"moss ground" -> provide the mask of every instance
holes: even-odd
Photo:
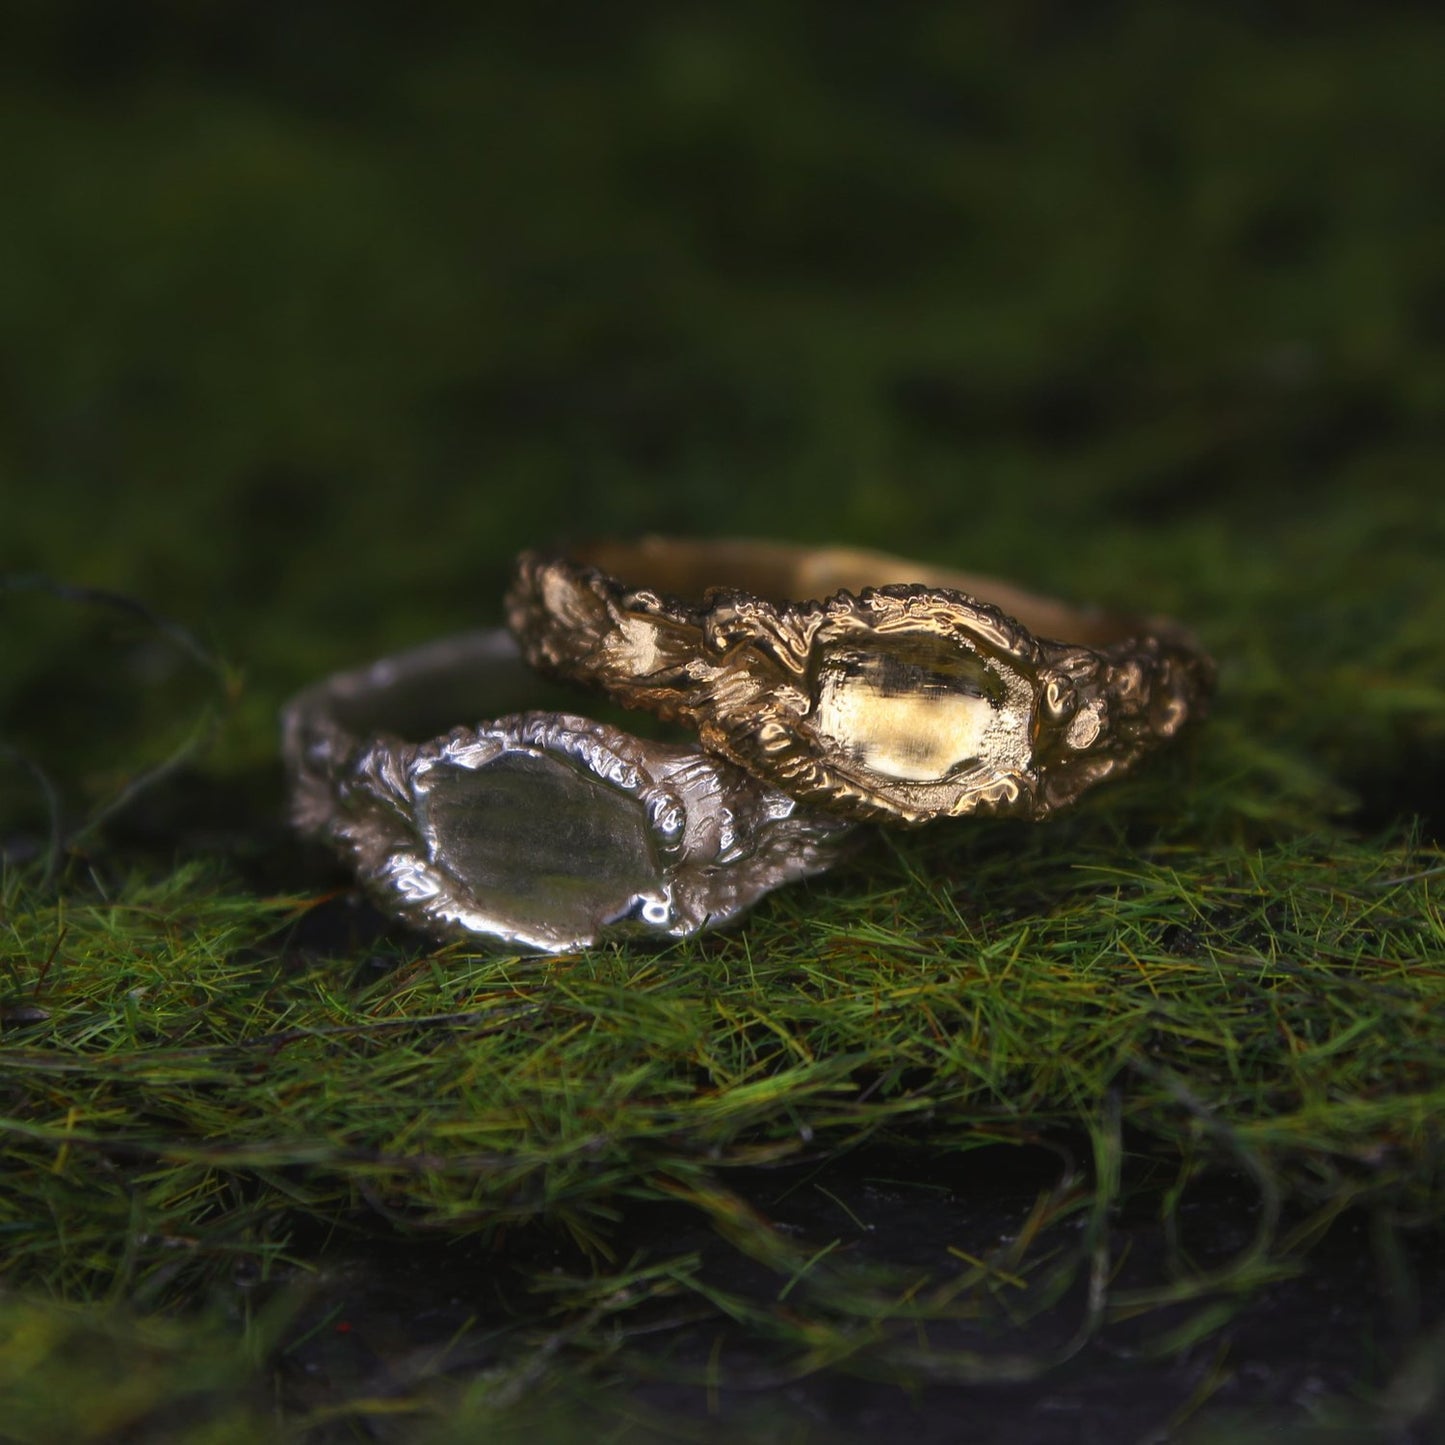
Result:
[[[838,13],[797,6],[483,25],[440,3],[398,19],[304,8],[232,18],[134,2],[102,24],[80,6],[21,7],[0,58],[0,148],[10,220],[0,238],[0,1268],[0,1440],[316,1440],[837,1438],[787,1402],[820,1382],[895,1381],[918,1408],[987,1415],[1015,1389],[1081,1391],[1090,1374],[1140,1405],[1130,1429],[1248,1433],[1250,1312],[1302,1294],[1343,1249],[1386,1324],[1347,1313],[1325,1399],[1283,1401],[1270,1427],[1424,1440],[1445,1399],[1435,1285],[1445,1285],[1445,490],[1440,484],[1445,338],[1437,64],[1445,25],[1424,10],[1288,25],[1231,9],[1029,7],[997,20],[954,7]],[[547,961],[429,945],[359,907],[330,863],[287,838],[273,722],[280,702],[316,674],[497,615],[507,560],[518,547],[567,535],[651,529],[856,542],[1016,577],[1038,588],[1189,619],[1222,665],[1215,714],[1176,752],[1044,828],[995,823],[874,836],[835,874],[770,899],[740,931],[665,948],[613,947]]]

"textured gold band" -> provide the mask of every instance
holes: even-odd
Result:
[[[700,542],[652,538],[636,543],[601,543],[566,557],[527,553],[520,557],[508,599],[509,620],[532,664],[696,728],[703,744],[791,794],[853,817],[908,824],[978,812],[1042,818],[1176,734],[1204,705],[1213,682],[1213,664],[1184,629],[1171,622],[1076,609],[1003,583],[854,549],[810,549],[743,540]]]

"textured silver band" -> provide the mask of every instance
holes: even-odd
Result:
[[[497,628],[444,639],[324,680],[297,695],[282,712],[283,751],[292,782],[292,821],[307,834],[325,839],[349,861],[385,910],[434,935],[482,937],[525,950],[552,952],[587,946],[612,933],[687,936],[734,919],[777,885],[819,872],[837,860],[850,825],[811,809],[735,766],[684,745],[644,740],[597,721],[560,712],[517,712],[439,733],[449,719],[485,714],[539,691],[507,632]]]

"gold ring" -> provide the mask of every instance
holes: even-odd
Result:
[[[637,543],[600,543],[564,556],[528,552],[519,557],[508,599],[509,622],[531,664],[697,729],[702,744],[792,795],[854,818],[906,824],[975,813],[1044,818],[1102,780],[1119,774],[1202,712],[1214,680],[1214,665],[1186,630],[1171,621],[1074,608],[997,581],[849,548],[810,549],[760,541],[693,541],[649,537]]]

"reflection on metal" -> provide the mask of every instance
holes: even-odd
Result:
[[[601,723],[565,713],[525,712],[451,730],[429,741],[413,742],[424,711],[509,698],[529,684],[510,637],[498,629],[448,639],[321,682],[296,697],[283,712],[284,751],[293,783],[293,816],[298,828],[327,840],[350,861],[386,910],[435,935],[477,935],[530,950],[557,951],[584,946],[617,932],[685,936],[735,918],[775,886],[821,871],[837,859],[850,824],[805,807],[733,766],[688,747],[639,739]]]
[[[520,557],[508,601],[509,619],[529,661],[557,675],[603,688],[619,701],[695,726],[704,746],[800,799],[857,819],[909,824],[978,812],[1041,819],[1127,767],[1201,713],[1213,683],[1214,665],[1185,630],[1166,620],[1113,617],[1029,594],[1006,583],[928,568],[885,555],[845,549],[812,550],[759,542],[649,539],[637,544],[603,544],[569,558],[527,553]]]

